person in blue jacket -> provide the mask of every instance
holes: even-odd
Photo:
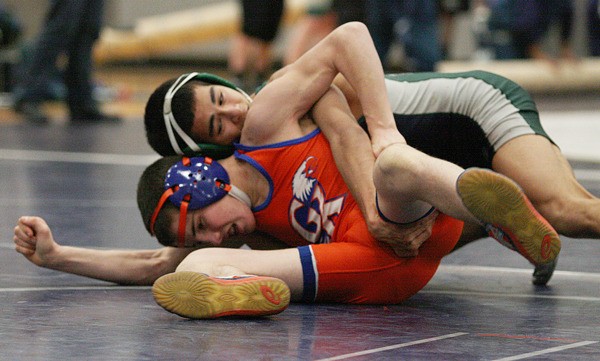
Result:
[[[493,35],[497,59],[540,59],[555,62],[555,56],[546,52],[542,46],[543,39],[554,24],[558,24],[560,28],[560,44],[559,57],[563,59],[571,59],[575,57],[571,45],[572,28],[574,16],[574,8],[572,0],[491,0],[489,3],[491,12],[489,20],[489,28]]]

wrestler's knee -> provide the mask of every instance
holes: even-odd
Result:
[[[395,144],[383,150],[376,160],[373,173],[375,185],[377,189],[388,186],[390,184],[398,184],[400,180],[405,184],[410,184],[411,181],[418,181],[423,165],[417,151],[411,147],[404,144]]]
[[[221,251],[217,248],[206,248],[204,249],[199,249],[189,254],[177,267],[177,271],[189,271],[200,272],[209,274],[218,262],[220,258],[219,251]]]

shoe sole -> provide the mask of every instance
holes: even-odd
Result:
[[[153,284],[152,291],[156,302],[162,307],[168,311],[186,318],[198,319],[215,318],[227,316],[261,316],[277,314],[286,309],[290,301],[290,291],[288,286],[281,280],[269,277],[250,277],[237,280],[222,280],[198,273],[185,271],[168,274],[161,277]]]
[[[518,252],[536,266],[552,262],[558,256],[561,246],[560,238],[553,228],[534,208],[519,186],[507,177],[488,170],[476,168],[469,168],[460,176],[457,182],[457,190],[466,208],[479,219],[485,223],[498,227],[509,236]]]

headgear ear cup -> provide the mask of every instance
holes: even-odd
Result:
[[[170,168],[166,173],[164,186],[165,190],[158,203],[151,218],[150,225],[151,234],[154,234],[154,225],[159,213],[167,199],[180,210],[178,233],[178,246],[182,248],[185,244],[185,232],[187,211],[204,208],[220,200],[226,195],[230,195],[250,207],[251,203],[247,194],[230,183],[229,175],[222,165],[208,157],[196,157],[192,158],[184,157]]]

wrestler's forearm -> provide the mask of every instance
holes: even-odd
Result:
[[[294,63],[282,69],[272,76],[268,85],[258,93],[253,104],[252,113],[262,116],[247,117],[241,142],[247,144],[259,144],[271,141],[290,129],[289,123],[302,118],[323,95],[327,91],[338,74],[342,73],[356,91],[370,130],[375,154],[387,144],[398,141],[399,135],[394,120],[387,94],[382,66],[366,26],[360,23],[346,23],[338,28]]]
[[[382,66],[368,30],[364,24],[356,22],[351,22],[338,27],[328,36],[305,54],[294,63],[276,72],[271,78],[272,83],[284,77],[289,83],[277,91],[281,92],[293,88],[294,101],[298,102],[300,111],[309,109],[327,90],[336,76],[340,73],[346,78],[351,87],[356,90],[358,98],[363,105],[363,113],[370,122],[369,126],[395,129],[395,124],[387,96]]]
[[[360,23],[350,23],[339,27],[324,46],[328,51],[323,51],[324,55],[314,54],[324,56],[324,67],[328,67],[336,74],[341,73],[355,92],[368,126],[371,137],[372,150],[376,155],[390,144],[404,141],[397,129],[388,99],[382,65],[366,26]]]
[[[338,169],[368,223],[373,220],[377,213],[375,203],[375,188],[373,182],[373,175],[374,157],[371,149],[369,137],[358,124],[351,113],[343,95],[334,88],[324,95],[315,106],[313,110],[314,119],[328,140]]]
[[[343,136],[336,136],[328,137],[333,155],[338,169],[367,222],[369,224],[377,214],[375,203],[375,196],[376,192],[373,181],[373,172],[374,158],[369,139],[365,132],[355,123],[356,127],[345,127],[343,133],[335,130],[329,132],[338,135],[343,134]]]
[[[179,251],[175,249],[171,250],[167,248],[152,250],[104,250],[65,246],[59,246],[55,253],[49,257],[43,267],[78,275],[120,284],[137,285],[150,285],[159,277],[175,270],[177,266],[189,251]]]
[[[334,60],[335,66],[343,75],[351,86],[355,90],[372,137],[378,137],[380,132],[397,131],[386,91],[383,68],[369,32],[364,26],[339,33],[341,45],[337,51]]]

